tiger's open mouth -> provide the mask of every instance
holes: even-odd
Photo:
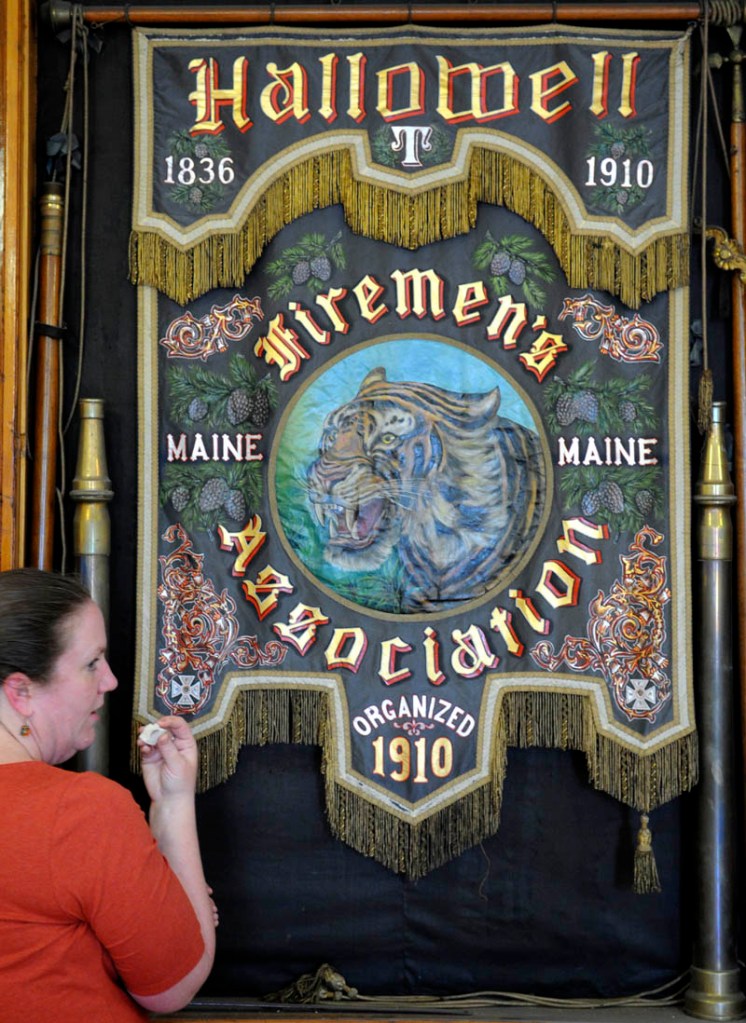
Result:
[[[360,504],[355,508],[334,503],[313,501],[312,506],[317,519],[322,528],[326,530],[329,544],[337,547],[358,550],[371,546],[386,528],[387,518],[387,504],[382,498],[373,498]]]

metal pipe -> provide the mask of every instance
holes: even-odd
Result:
[[[30,532],[30,559],[34,567],[50,570],[53,566],[56,478],[58,447],[59,386],[61,359],[61,342],[59,334],[62,298],[60,294],[61,282],[64,201],[63,186],[55,181],[46,184],[40,198],[40,244],[37,348],[36,409],[33,454],[32,520]]]
[[[698,20],[703,12],[701,2],[612,4],[573,2],[559,2],[429,4],[416,2],[395,4],[333,3],[326,5],[286,5],[273,3],[257,6],[180,5],[176,7],[160,6],[86,6],[81,8],[83,21],[94,24],[121,23],[131,25],[282,25],[367,23],[371,24],[442,23],[468,24],[574,22],[685,22]],[[63,0],[51,0],[44,8],[55,34],[71,27],[73,5]]]
[[[736,596],[735,605],[741,728],[742,770],[746,772],[746,475],[746,352],[744,344],[746,337],[746,294],[742,266],[741,273],[733,272],[731,276],[731,292],[732,300],[731,331],[734,453],[734,472],[736,493],[735,518],[735,547],[740,556],[736,560],[735,574]],[[742,26],[728,30],[734,48],[727,58],[732,68],[730,147],[731,228],[734,245],[742,254],[746,235],[746,115],[743,86],[743,63],[745,55],[740,45]]]
[[[74,552],[81,580],[101,609],[107,628],[109,619],[109,561],[111,549],[111,535],[108,502],[114,497],[108,472],[104,440],[104,402],[100,399],[85,398],[79,401],[80,432],[77,467],[70,494],[71,499],[76,502],[73,524]],[[99,713],[100,719],[94,744],[77,756],[76,766],[81,770],[91,770],[107,775],[109,766],[109,726],[108,703],[104,703]]]
[[[733,556],[733,535],[730,510],[736,499],[729,474],[724,434],[725,404],[717,401],[713,406],[700,475],[694,499],[701,509],[698,533],[698,546],[701,574],[701,632],[697,711],[701,758],[700,781],[697,791],[697,909],[690,985],[686,993],[684,1008],[690,1015],[709,1020],[731,1020],[746,1014],[746,1001],[740,987],[736,952],[735,831],[732,809],[735,802],[733,708],[733,680],[731,567]]]

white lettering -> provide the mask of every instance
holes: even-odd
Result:
[[[263,435],[247,433],[233,435],[213,433],[206,438],[200,433],[196,433],[190,443],[187,434],[174,435],[169,433],[166,437],[166,458],[168,462],[178,461],[185,462],[205,461],[210,462],[239,462],[264,461],[264,454],[257,449]]]
[[[653,447],[658,444],[658,438],[637,438],[605,437],[600,442],[590,436],[581,447],[581,438],[576,436],[571,438],[558,437],[556,462],[558,466],[571,465],[577,466],[582,465],[613,466],[628,465],[658,465],[658,460],[652,452]]]
[[[443,699],[431,697],[426,694],[412,694],[408,697],[400,696],[396,702],[389,699],[382,700],[380,704],[372,704],[364,708],[361,714],[352,719],[352,726],[359,735],[366,736],[390,723],[401,725],[405,723],[433,721],[441,724],[447,729],[464,738],[471,734],[476,725],[475,718],[461,707]]]

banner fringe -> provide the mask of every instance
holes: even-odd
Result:
[[[198,740],[200,759],[198,789],[204,792],[234,775],[242,746],[292,742],[321,746],[327,814],[333,834],[359,852],[412,879],[423,876],[493,834],[499,826],[503,784],[507,768],[507,755],[509,747],[536,747],[583,751],[591,785],[644,814],[694,787],[698,773],[698,743],[694,731],[649,754],[639,755],[598,734],[590,698],[556,691],[505,692],[496,724],[489,781],[415,824],[372,802],[339,781],[336,772],[336,740],[327,692],[297,688],[242,690],[225,725]],[[635,858],[639,890],[657,890],[652,846],[642,843]],[[136,741],[138,722],[133,723],[132,769],[140,770]]]
[[[417,193],[403,193],[356,179],[349,151],[337,150],[314,156],[291,167],[267,187],[237,232],[212,236],[185,250],[153,232],[133,230],[130,237],[129,260],[131,283],[154,286],[182,306],[213,289],[241,287],[268,242],[286,225],[311,211],[342,203],[347,223],[353,232],[410,250],[474,230],[480,201],[504,206],[535,226],[552,246],[571,288],[602,289],[620,298],[631,309],[659,293],[688,283],[690,239],[685,231],[658,238],[636,256],[601,234],[574,234],[561,201],[561,181],[552,187],[532,168],[513,157],[484,147],[473,147],[466,178]]]

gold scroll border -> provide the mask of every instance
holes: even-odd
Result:
[[[480,710],[478,768],[415,805],[396,799],[391,793],[345,766],[350,762],[345,689],[340,675],[231,672],[218,705],[209,718],[192,724],[200,752],[200,791],[208,789],[234,774],[242,745],[292,742],[321,745],[327,812],[333,833],[356,850],[414,879],[452,858],[498,830],[508,747],[538,747],[580,750],[585,754],[590,783],[637,810],[648,811],[688,790],[697,782],[697,738],[694,722],[690,629],[690,564],[688,544],[670,544],[670,583],[676,599],[671,608],[672,649],[674,664],[674,721],[649,739],[611,719],[602,680],[567,676],[559,686],[548,683],[545,676],[488,676]],[[133,767],[137,769],[136,727],[157,717],[148,688],[156,661],[158,556],[157,523],[158,459],[152,457],[157,416],[157,293],[144,287],[139,292],[140,395],[139,400],[139,529],[138,592],[144,595],[137,623],[137,666],[133,728]],[[669,335],[670,537],[689,536],[690,525],[688,413],[688,350],[674,339],[685,335],[688,292],[683,288],[670,296]]]
[[[184,229],[166,215],[152,212],[152,116],[146,84],[152,80],[151,43],[146,32],[138,29],[134,35],[136,128],[133,227],[130,240],[130,276],[133,283],[153,285],[182,305],[216,287],[240,287],[268,242],[287,224],[315,209],[341,203],[352,231],[409,249],[467,232],[475,227],[478,202],[491,202],[506,206],[539,229],[555,251],[571,287],[607,290],[633,309],[659,292],[688,283],[690,240],[687,228],[686,185],[689,37],[661,40],[634,39],[638,49],[670,43],[666,213],[633,232],[619,219],[589,216],[573,184],[542,152],[514,136],[494,130],[460,129],[450,163],[410,175],[372,163],[367,132],[330,132],[290,147],[272,158],[245,183],[227,215],[206,217]],[[586,31],[559,35],[551,41],[577,44]],[[159,45],[183,45],[184,38],[166,35]],[[415,37],[413,43],[443,42]]]

